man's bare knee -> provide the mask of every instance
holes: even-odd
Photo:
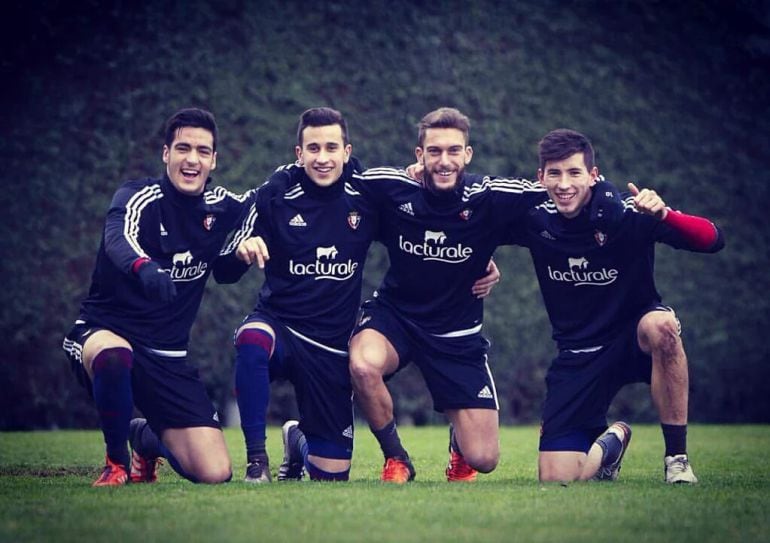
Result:
[[[350,363],[350,369],[351,379],[355,387],[361,389],[368,389],[382,381],[382,375],[380,371],[376,366],[372,365],[364,358],[351,358]]]
[[[639,329],[640,345],[651,354],[666,358],[668,360],[673,360],[684,353],[680,335],[680,328],[676,317],[671,314],[662,312],[653,312],[654,317],[649,317],[644,320]]]
[[[196,466],[194,470],[192,470],[192,475],[196,478],[198,482],[205,484],[218,484],[228,482],[232,476],[232,468],[229,461],[222,461],[215,463],[212,462],[205,465]]]
[[[541,452],[538,462],[538,468],[539,480],[542,482],[571,482],[579,479],[585,459],[575,453],[569,452]]]
[[[483,450],[470,454],[472,455],[463,455],[467,463],[476,470],[482,473],[489,473],[496,469],[499,462],[499,451],[489,450]]]
[[[369,336],[356,336],[351,344],[349,366],[351,379],[355,388],[362,389],[368,389],[379,385],[382,381],[386,370],[394,364],[388,359],[396,354],[389,354],[389,346],[383,341],[365,339]]]

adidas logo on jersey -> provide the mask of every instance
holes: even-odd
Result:
[[[353,439],[353,428],[352,426],[348,426],[342,433],[343,436],[350,439]]]
[[[540,232],[540,236],[546,239],[553,240],[557,239],[549,232],[550,231],[544,230]]]
[[[163,236],[167,236],[168,234],[168,233],[163,224],[161,222],[160,224],[160,235]]]
[[[307,226],[307,224],[301,215],[302,214],[297,214],[289,221],[289,225],[292,226],[303,227]]]
[[[413,209],[412,204],[410,201],[399,206],[398,209],[403,212],[411,216],[414,216],[414,212]]]
[[[478,398],[485,399],[493,399],[493,395],[489,387],[490,386],[485,385],[479,392],[477,395]]]

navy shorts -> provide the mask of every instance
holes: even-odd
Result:
[[[245,318],[241,325],[250,322],[263,322],[269,324],[276,334],[274,351],[270,361],[270,380],[288,380],[294,386],[300,419],[300,428],[307,436],[314,436],[331,442],[352,453],[354,430],[352,392],[347,352],[323,345],[301,335],[265,313],[255,312]]]
[[[167,356],[133,342],[129,338],[125,338],[133,348],[132,389],[135,406],[140,410],[154,432],[159,435],[167,428],[211,427],[221,428],[218,415],[199,377],[198,370],[187,363],[185,351],[169,352]],[[82,349],[87,337],[94,332],[104,328],[78,320],[65,339],[63,345],[78,381],[92,394],[92,384],[82,364]]]
[[[560,451],[571,450],[587,452],[593,442],[607,427],[606,415],[610,405],[617,393],[624,385],[639,382],[650,383],[653,359],[639,348],[637,338],[638,319],[629,322],[613,340],[602,346],[584,349],[561,350],[549,368],[546,377],[547,394],[544,403],[541,427],[540,451]],[[655,305],[648,310],[674,311],[661,305]]]
[[[411,362],[415,363],[421,372],[432,397],[435,411],[441,412],[450,409],[480,408],[498,410],[499,406],[493,378],[486,359],[490,343],[479,333],[457,337],[442,337],[426,332],[412,322],[402,317],[391,308],[374,299],[363,304],[354,335],[364,329],[373,329],[384,335],[394,347],[399,357],[398,372]]]

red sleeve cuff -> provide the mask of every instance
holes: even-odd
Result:
[[[668,212],[663,222],[680,232],[691,245],[696,249],[704,250],[708,249],[717,241],[718,235],[715,226],[708,220],[701,217],[688,215],[668,208]]]
[[[135,260],[131,265],[131,269],[134,274],[138,274],[139,268],[141,268],[145,263],[150,262],[150,259],[146,257],[140,257]]]

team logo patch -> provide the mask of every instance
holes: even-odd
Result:
[[[602,232],[597,230],[594,235],[595,240],[599,246],[603,246],[606,242],[607,240],[607,236],[606,234]]]
[[[328,260],[332,260],[336,258],[338,254],[338,249],[334,245],[330,247],[316,247],[316,259],[320,261],[323,257]]]
[[[458,264],[464,262],[470,258],[473,252],[471,247],[465,246],[461,243],[451,244],[447,244],[448,236],[443,230],[439,231],[425,230],[424,235],[419,241],[414,241],[404,238],[404,235],[399,235],[398,244],[399,249],[406,253],[417,257],[424,261],[436,261],[451,264]]]
[[[172,266],[170,270],[165,270],[175,282],[182,282],[193,281],[205,277],[208,265],[205,261],[198,261],[189,250],[182,253],[177,253],[172,256]]]
[[[211,214],[208,214],[204,219],[203,224],[204,228],[208,231],[212,229],[214,222],[215,224],[216,219],[215,215]]]
[[[586,257],[567,257],[567,270],[553,269],[551,265],[547,265],[548,275],[551,280],[576,286],[604,286],[613,283],[617,278],[619,274],[619,270],[612,268],[608,269],[603,266],[601,270],[591,269],[590,263]]]
[[[459,215],[461,219],[465,220],[469,220],[472,214],[472,210],[467,208],[463,210],[462,210]]]
[[[347,222],[350,227],[355,230],[359,227],[361,220],[361,215],[357,212],[353,211],[348,214]]]
[[[291,275],[308,277],[314,280],[325,280],[344,281],[350,279],[356,272],[359,267],[359,263],[349,258],[344,261],[342,257],[338,259],[340,253],[334,244],[330,246],[318,246],[315,250],[315,259],[309,262],[306,257],[298,261],[290,258],[288,271]]]

